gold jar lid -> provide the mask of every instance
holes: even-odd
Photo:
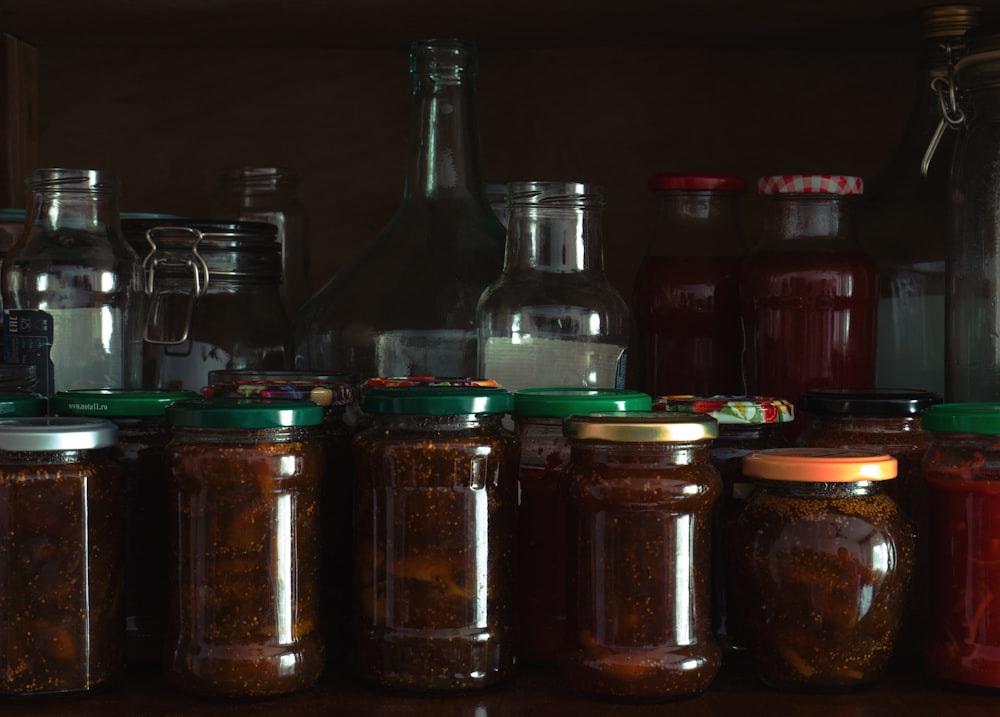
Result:
[[[928,39],[943,37],[955,37],[963,35],[965,32],[978,24],[982,8],[978,5],[966,4],[949,4],[926,7],[922,10],[923,36]]]
[[[563,433],[568,439],[632,443],[679,442],[685,443],[712,440],[718,436],[718,422],[710,416],[699,414],[674,414],[657,411],[623,411],[570,416],[563,423]]]

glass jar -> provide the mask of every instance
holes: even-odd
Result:
[[[740,284],[743,320],[746,332],[746,377],[750,394],[785,397],[795,403],[804,391],[816,388],[873,388],[875,372],[875,324],[878,298],[877,267],[872,257],[857,245],[854,204],[863,190],[861,178],[837,175],[762,177],[757,186],[764,200],[762,241],[745,259]]]
[[[677,413],[707,414],[718,421],[718,433],[709,450],[710,459],[719,472],[722,480],[722,491],[716,504],[713,519],[713,573],[714,627],[725,660],[729,662],[747,662],[749,658],[746,637],[730,607],[735,597],[731,595],[728,576],[735,567],[728,564],[728,548],[737,517],[746,505],[752,485],[743,475],[742,458],[755,451],[788,446],[782,427],[795,418],[793,405],[781,399],[758,397],[715,396],[711,397],[665,396],[655,399],[654,409]]]
[[[45,416],[48,411],[48,401],[40,395],[26,392],[0,390],[0,416],[7,417],[38,417]]]
[[[151,304],[144,331],[145,351],[144,387],[200,391],[207,383],[209,371],[223,369],[288,369],[291,364],[291,329],[278,294],[281,275],[281,255],[273,224],[245,222],[225,223],[180,219],[165,225],[156,220],[134,220],[125,224],[130,241],[138,248],[145,244],[146,289]]]
[[[34,365],[28,364],[0,364],[0,391],[7,392],[34,392],[37,387],[36,369]]]
[[[162,655],[167,606],[167,575],[164,567],[168,564],[167,535],[167,480],[164,464],[164,449],[171,436],[165,415],[167,407],[175,401],[197,397],[193,392],[137,389],[81,389],[56,393],[50,401],[50,411],[57,416],[102,418],[111,422],[118,428],[118,460],[121,466],[126,500],[125,514],[126,576],[124,597],[126,620],[127,659],[132,664],[158,663]]]
[[[494,379],[509,390],[531,387],[624,387],[630,321],[627,305],[604,275],[602,237],[600,220],[604,202],[601,189],[596,185],[568,182],[515,182],[508,184],[508,236],[503,273],[483,293],[476,312],[479,335],[479,375]]]
[[[22,235],[25,228],[25,219],[26,213],[24,209],[15,209],[5,208],[0,210],[0,267],[7,253]]]
[[[743,458],[743,473],[756,482],[745,509],[738,517],[732,544],[732,594],[738,598],[733,607],[746,631],[757,674],[768,686],[809,691],[840,691],[865,687],[880,678],[891,655],[908,594],[915,543],[912,525],[880,485],[896,476],[896,460],[889,455],[853,449],[784,448],[755,452]]]
[[[227,221],[240,220],[272,223],[277,229],[276,237],[281,248],[281,282],[279,292],[287,317],[295,317],[299,308],[311,295],[309,246],[306,235],[307,223],[306,212],[296,193],[298,178],[295,170],[279,167],[243,167],[223,170],[219,179],[220,193],[211,212],[213,217]]]
[[[179,689],[204,696],[255,697],[283,694],[303,689],[316,681],[326,666],[320,608],[320,495],[325,466],[324,450],[315,428],[322,423],[322,408],[307,401],[230,400],[217,398],[175,402],[166,411],[174,436],[166,448],[170,532],[169,606],[164,667],[168,680]]]
[[[570,458],[569,440],[563,435],[563,421],[571,415],[613,411],[649,411],[652,399],[645,393],[622,389],[529,388],[514,392],[513,418],[521,446],[519,476],[519,499],[517,525],[518,585],[518,659],[538,663],[554,663],[566,636],[568,607],[569,541],[568,508],[566,504],[566,473]]]
[[[1000,468],[1000,403],[942,404],[928,408],[922,415],[924,429],[930,432],[930,447],[923,464],[923,474],[928,489],[930,609],[927,614],[928,638],[925,645],[924,665],[928,675],[955,683],[1000,689],[1000,605],[995,598],[1000,592],[1000,574],[996,569],[1000,556]]]
[[[512,677],[515,665],[515,563],[518,451],[517,437],[502,426],[502,418],[512,407],[512,396],[492,382],[381,380],[366,386],[361,403],[372,424],[354,436],[355,489],[355,578],[356,600],[354,658],[359,675],[378,686],[406,690],[455,692],[492,686]]]
[[[3,612],[0,646],[0,694],[25,695],[86,692],[122,677],[125,666],[125,616],[123,595],[125,575],[125,495],[120,468],[114,456],[118,430],[110,423],[92,418],[0,418],[0,505],[4,506],[2,559],[0,563],[0,602]]]
[[[302,307],[296,325],[296,367],[320,371],[357,372],[365,378],[381,376],[474,376],[477,364],[476,304],[484,289],[502,272],[505,231],[489,207],[481,177],[475,102],[475,79],[478,72],[478,52],[475,44],[455,39],[417,40],[411,45],[410,68],[413,80],[410,150],[401,207],[392,221],[356,259],[343,267]]]
[[[633,287],[633,308],[639,329],[641,386],[652,395],[683,394],[704,396],[744,394],[742,367],[743,338],[739,298],[739,273],[746,250],[739,213],[739,201],[748,189],[743,177],[725,174],[688,174],[668,173],[651,176],[647,185],[655,197],[655,232],[637,271]]]
[[[34,170],[28,182],[31,198],[28,214],[30,225],[7,254],[2,265],[5,362],[35,365],[39,393],[49,397],[59,390],[116,386],[135,387],[140,385],[143,310],[142,271],[137,255],[122,237],[118,207],[119,185],[117,174],[109,170],[47,168]]]
[[[569,417],[563,427],[572,447],[567,479],[570,514],[571,596],[568,638],[561,660],[563,675],[571,687],[590,694],[629,700],[665,700],[701,694],[710,684],[720,667],[721,653],[712,631],[711,578],[711,517],[722,483],[709,457],[709,448],[718,431],[716,421],[707,415],[678,416],[657,412],[621,412]]]

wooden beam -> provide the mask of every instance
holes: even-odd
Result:
[[[0,207],[19,208],[26,206],[26,194],[24,180],[37,165],[38,153],[38,65],[36,48],[8,34],[0,33],[3,51],[2,59],[3,65],[0,75]]]

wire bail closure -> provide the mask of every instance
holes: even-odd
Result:
[[[944,43],[940,46],[946,56],[947,75],[933,78],[930,84],[931,88],[937,96],[941,118],[930,140],[920,165],[920,176],[926,178],[929,172],[929,167],[944,134],[947,129],[958,130],[966,119],[965,113],[958,104],[955,77],[955,54],[965,46],[960,44]]]
[[[143,335],[144,342],[159,345],[177,345],[185,343],[189,337],[196,302],[206,293],[210,279],[210,273],[206,263],[198,251],[198,246],[204,237],[202,231],[189,227],[163,226],[150,228],[144,236],[152,249],[143,262],[146,295],[151,297],[146,317]],[[190,234],[194,239],[188,254],[178,257],[159,255],[156,237],[165,234]],[[175,285],[157,289],[156,270],[175,272],[190,270],[193,279],[190,291]],[[174,314],[169,308],[179,301],[183,302],[183,318],[178,337],[163,336],[165,327],[160,326],[159,336],[154,336],[154,328],[161,323],[166,325]],[[162,316],[164,321],[157,321]]]

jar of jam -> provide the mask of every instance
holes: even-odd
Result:
[[[501,422],[514,403],[511,394],[490,381],[370,380],[363,392],[362,405],[372,424],[354,436],[355,496],[355,575],[356,603],[354,657],[359,675],[378,686],[407,690],[456,692],[495,685],[513,676],[515,661],[515,564],[518,440]]]
[[[837,691],[865,687],[880,677],[891,655],[904,610],[911,577],[914,543],[912,524],[881,487],[883,482],[896,476],[896,460],[889,455],[853,449],[782,448],[755,452],[743,458],[744,474],[755,481],[755,489],[736,523],[732,551],[734,608],[746,632],[758,676],[769,686],[796,690]]]
[[[48,408],[46,399],[39,394],[17,391],[8,391],[0,390],[0,416],[9,417],[38,417],[46,415]]]
[[[1000,491],[1000,403],[952,403],[933,406],[922,413],[923,427],[930,433],[930,446],[922,465],[928,493],[930,606],[924,656],[925,667],[930,676],[956,683],[1000,689],[1000,601],[1000,574],[995,567],[1000,563]]]
[[[709,454],[722,479],[722,491],[714,512],[713,547],[713,591],[715,632],[725,659],[731,662],[747,662],[749,657],[745,638],[736,617],[729,608],[732,598],[727,575],[734,569],[728,562],[727,546],[731,541],[736,519],[746,504],[752,485],[742,474],[742,458],[754,451],[788,446],[787,439],[782,429],[787,422],[794,420],[794,407],[783,399],[756,397],[715,396],[703,398],[687,396],[664,396],[656,399],[654,409],[677,413],[710,414],[718,423],[718,433],[709,450]]]
[[[125,616],[123,595],[125,575],[125,495],[120,467],[115,458],[118,431],[109,421],[81,418],[4,418],[0,419],[0,503],[3,507],[3,538],[0,565],[0,694],[25,695],[86,692],[122,676],[125,665]]]
[[[164,669],[169,680],[180,689],[205,696],[254,697],[288,693],[310,686],[324,670],[325,654],[320,622],[320,494],[325,468],[324,447],[314,428],[322,423],[322,408],[309,401],[230,400],[218,398],[174,402],[166,415],[174,432],[165,457],[169,474],[170,536],[169,605]]]
[[[197,397],[193,392],[148,389],[81,389],[55,393],[50,402],[50,410],[54,415],[105,418],[118,427],[119,460],[122,467],[126,500],[126,574],[125,592],[127,655],[130,663],[152,663],[161,660],[167,605],[167,530],[166,510],[167,482],[163,462],[163,451],[171,435],[165,416],[167,406],[178,400]]]
[[[570,457],[569,441],[562,432],[563,420],[571,415],[615,411],[648,411],[651,407],[651,397],[644,393],[622,389],[537,388],[514,391],[513,419],[521,442],[517,531],[518,579],[519,659],[541,663],[553,663],[565,638],[568,603],[568,524],[566,500],[566,471]]]
[[[709,448],[718,431],[715,419],[702,415],[679,416],[657,412],[617,412],[567,418],[563,428],[571,443],[571,461],[567,476],[570,513],[571,562],[569,636],[561,660],[564,677],[573,688],[594,695],[628,700],[655,701],[696,695],[706,690],[720,667],[721,652],[712,630],[711,579],[711,522],[713,506],[721,491],[721,480],[709,457]]]

